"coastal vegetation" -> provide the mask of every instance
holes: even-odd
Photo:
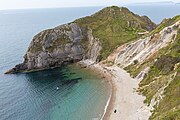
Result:
[[[99,58],[102,60],[106,59],[113,51],[115,49],[121,45],[128,42],[137,40],[137,39],[141,37],[143,35],[137,34],[139,33],[153,30],[156,26],[148,17],[144,16],[142,16],[142,17],[133,13],[127,9],[128,8],[122,7],[120,8],[116,6],[111,6],[113,7],[108,7],[101,10],[93,15],[83,18],[81,18],[73,22],[80,24],[79,25],[83,27],[87,27],[87,26],[91,28],[93,32],[93,36],[99,39],[102,44],[102,49],[100,53]]]
[[[150,120],[176,120],[180,119],[180,66],[180,28],[177,28],[177,35],[175,36],[175,40],[167,45],[166,47],[161,49],[148,59],[142,63],[132,64],[125,68],[131,75],[132,77],[136,77],[142,70],[148,66],[150,66],[150,70],[146,75],[145,73],[144,79],[140,82],[138,91],[142,93],[146,98],[145,103],[154,108],[152,111],[153,114],[151,115]],[[153,32],[156,33],[163,29],[164,28],[173,24],[179,20],[180,20],[180,16],[175,16],[174,18],[163,21]]]
[[[172,18],[165,19],[158,25],[156,29],[151,32],[150,34],[154,34],[159,32],[164,28],[171,25],[179,20],[180,20],[180,15],[178,15]]]

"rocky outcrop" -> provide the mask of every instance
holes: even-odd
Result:
[[[139,81],[144,80],[142,79],[146,76],[144,75],[147,75],[150,69],[150,67],[147,67],[139,73],[135,78],[135,79]]]
[[[33,41],[31,42],[27,52],[24,58],[25,60],[24,64],[26,64],[28,70],[35,69],[47,68],[60,65],[62,64],[66,64],[66,62],[72,62],[77,60],[81,60],[83,56],[85,49],[81,44],[82,42],[85,42],[86,38],[85,31],[80,28],[77,24],[73,24],[72,22],[72,24],[60,26],[55,28],[55,29],[43,31],[33,38]]]
[[[98,39],[93,37],[91,28],[85,27],[80,27],[78,24],[74,23],[70,23],[72,24],[67,24],[59,26],[53,29],[45,30],[41,32],[35,36],[30,44],[28,49],[24,57],[24,62],[20,64],[15,66],[16,67],[6,72],[7,73],[12,73],[24,71],[40,70],[44,69],[48,69],[52,67],[59,67],[59,66],[71,63],[77,62],[83,59],[90,59],[94,61],[96,61],[96,59],[101,49],[99,40]]]
[[[89,30],[87,35],[89,35],[87,37],[89,41],[88,48],[88,50],[87,57],[88,55],[87,59],[94,62],[96,61],[101,49],[102,49],[101,44],[98,38],[94,38],[94,36],[92,34],[92,30],[91,29]]]

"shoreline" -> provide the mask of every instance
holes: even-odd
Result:
[[[85,61],[81,61],[77,63],[77,64],[86,69],[92,70],[96,74],[101,77],[103,81],[107,82],[109,83],[107,83],[109,87],[108,90],[110,87],[110,94],[105,106],[104,111],[104,112],[101,117],[100,120],[108,120],[109,117],[112,109],[113,109],[113,103],[115,99],[115,94],[116,90],[112,81],[112,77],[110,73],[100,65],[98,64],[94,64],[94,62],[87,60]]]
[[[96,64],[92,66],[91,65],[90,69],[96,71],[98,75],[100,75],[106,83],[107,81],[108,83],[108,85],[110,89],[110,94],[108,100],[104,109],[104,112],[100,120],[108,120],[109,117],[111,112],[113,109],[113,104],[115,100],[116,87],[115,87],[113,82],[112,75],[107,71],[109,70],[104,69],[101,65],[97,64]]]
[[[83,61],[79,63],[82,65],[87,66],[87,68],[97,72],[100,76],[103,76],[103,79],[108,82],[111,86],[111,94],[109,99],[108,100],[103,114],[101,120],[148,120],[151,114],[150,109],[147,105],[145,105],[143,101],[144,101],[145,97],[141,95],[138,94],[138,92],[136,92],[136,90],[140,81],[138,81],[130,77],[130,75],[124,70],[114,65],[114,66],[107,67],[106,65],[100,63],[94,64],[89,64],[93,62],[90,61]],[[113,112],[117,111],[116,112],[116,113]]]

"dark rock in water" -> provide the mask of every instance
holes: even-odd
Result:
[[[74,73],[70,73],[70,75],[77,74],[73,72]]]
[[[75,78],[70,80],[71,81],[75,81],[82,80],[82,78],[80,76],[79,78]]]
[[[74,79],[63,81],[63,82],[62,86],[72,84],[74,84],[79,83],[77,82],[83,78],[76,78]]]
[[[16,69],[14,68],[11,69],[5,72],[5,74],[9,74],[16,73]]]
[[[15,73],[19,70],[21,70],[22,71],[27,69],[27,66],[22,63],[23,64],[19,64],[15,66],[16,67],[9,70],[6,72],[4,73],[6,74]]]

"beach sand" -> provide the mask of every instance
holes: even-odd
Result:
[[[107,80],[111,83],[112,92],[111,97],[106,110],[104,111],[106,112],[102,119],[105,120],[148,120],[151,114],[150,109],[148,106],[143,103],[143,102],[145,99],[145,97],[141,95],[138,94],[138,92],[136,92],[136,90],[140,81],[137,80],[130,77],[130,75],[124,70],[114,65],[115,66],[112,66],[108,67],[103,64],[98,63],[100,64],[95,64],[89,65],[90,68],[96,70],[100,74]],[[85,62],[83,63],[86,64],[87,62]],[[91,63],[92,62],[88,62],[89,63]]]
[[[115,90],[111,91],[114,93],[114,98],[112,102],[110,102],[108,109],[111,109],[107,111],[111,112],[106,114],[110,114],[106,116],[105,115],[105,119],[110,120],[148,120],[148,119],[151,114],[150,110],[143,102],[145,98],[144,96],[140,95],[136,92],[137,87],[138,89],[138,83],[140,82],[130,77],[130,75],[124,70],[116,66],[111,66],[113,67],[108,67],[109,71],[113,74],[112,83]],[[115,112],[116,109],[116,114]],[[111,107],[112,106],[114,107]]]

